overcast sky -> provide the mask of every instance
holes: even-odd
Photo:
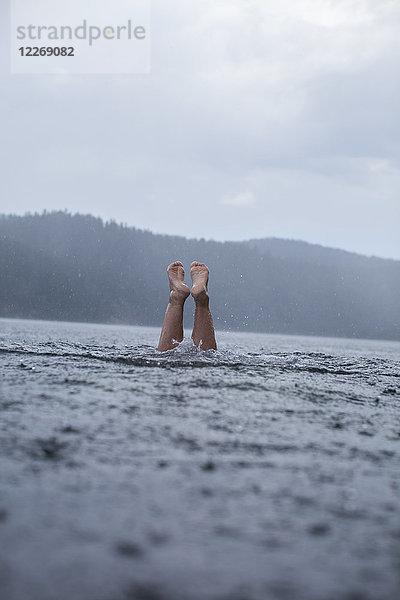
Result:
[[[0,212],[7,214],[59,209],[93,214],[157,232],[223,240],[236,240],[271,236],[299,239],[363,253],[400,259],[400,182],[399,159],[400,56],[400,0],[219,0],[152,0],[152,66],[150,75],[99,75],[57,76],[13,75],[9,74],[8,13],[2,0],[0,101],[1,161]]]

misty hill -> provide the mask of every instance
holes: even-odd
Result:
[[[246,242],[219,242],[187,239],[176,236],[157,235],[111,222],[105,223],[91,216],[73,215],[63,212],[22,216],[0,216],[0,316],[99,322],[125,323],[160,326],[168,297],[166,267],[172,260],[181,259],[188,273],[191,260],[205,261],[209,266],[211,273],[210,285],[212,309],[216,328],[300,334],[391,339],[400,339],[400,262],[364,256],[296,241],[273,239],[253,240]],[[191,323],[190,311],[186,310],[187,326]]]
[[[344,266],[353,260],[352,258],[357,257],[362,260],[371,260],[366,257],[344,250],[332,248],[297,240],[289,240],[277,238],[266,238],[262,239],[249,240],[248,244],[252,247],[260,251],[277,257],[309,263],[317,265],[334,266]]]

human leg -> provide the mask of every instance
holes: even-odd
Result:
[[[176,347],[183,339],[183,311],[184,303],[190,292],[189,288],[184,283],[184,271],[182,263],[179,260],[170,264],[167,270],[169,281],[170,291],[170,295],[164,319],[158,347],[158,351],[165,351]]]
[[[209,307],[208,283],[209,273],[208,267],[204,263],[196,262],[191,263],[191,277],[193,282],[193,286],[191,292],[196,304],[193,330],[192,337],[194,344],[204,350],[213,349],[217,348],[212,317]]]

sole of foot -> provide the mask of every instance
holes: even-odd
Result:
[[[184,302],[190,293],[189,287],[184,283],[184,271],[183,264],[179,261],[175,261],[168,266],[167,271],[169,281],[170,289],[170,299],[171,301],[180,303]]]
[[[193,286],[191,290],[191,294],[196,302],[203,303],[208,303],[208,295],[207,290],[209,275],[209,270],[207,266],[203,263],[195,261],[191,265],[191,269],[190,273],[193,284]]]

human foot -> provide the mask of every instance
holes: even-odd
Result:
[[[173,303],[183,304],[190,293],[189,287],[184,283],[184,271],[182,263],[179,261],[175,261],[168,266],[167,271],[168,276],[169,280],[170,290],[170,302]]]
[[[191,263],[191,272],[190,272],[193,284],[192,288],[191,293],[196,303],[203,304],[208,304],[209,299],[208,297],[207,288],[209,276],[209,270],[207,266],[203,263],[197,262],[196,261]]]

